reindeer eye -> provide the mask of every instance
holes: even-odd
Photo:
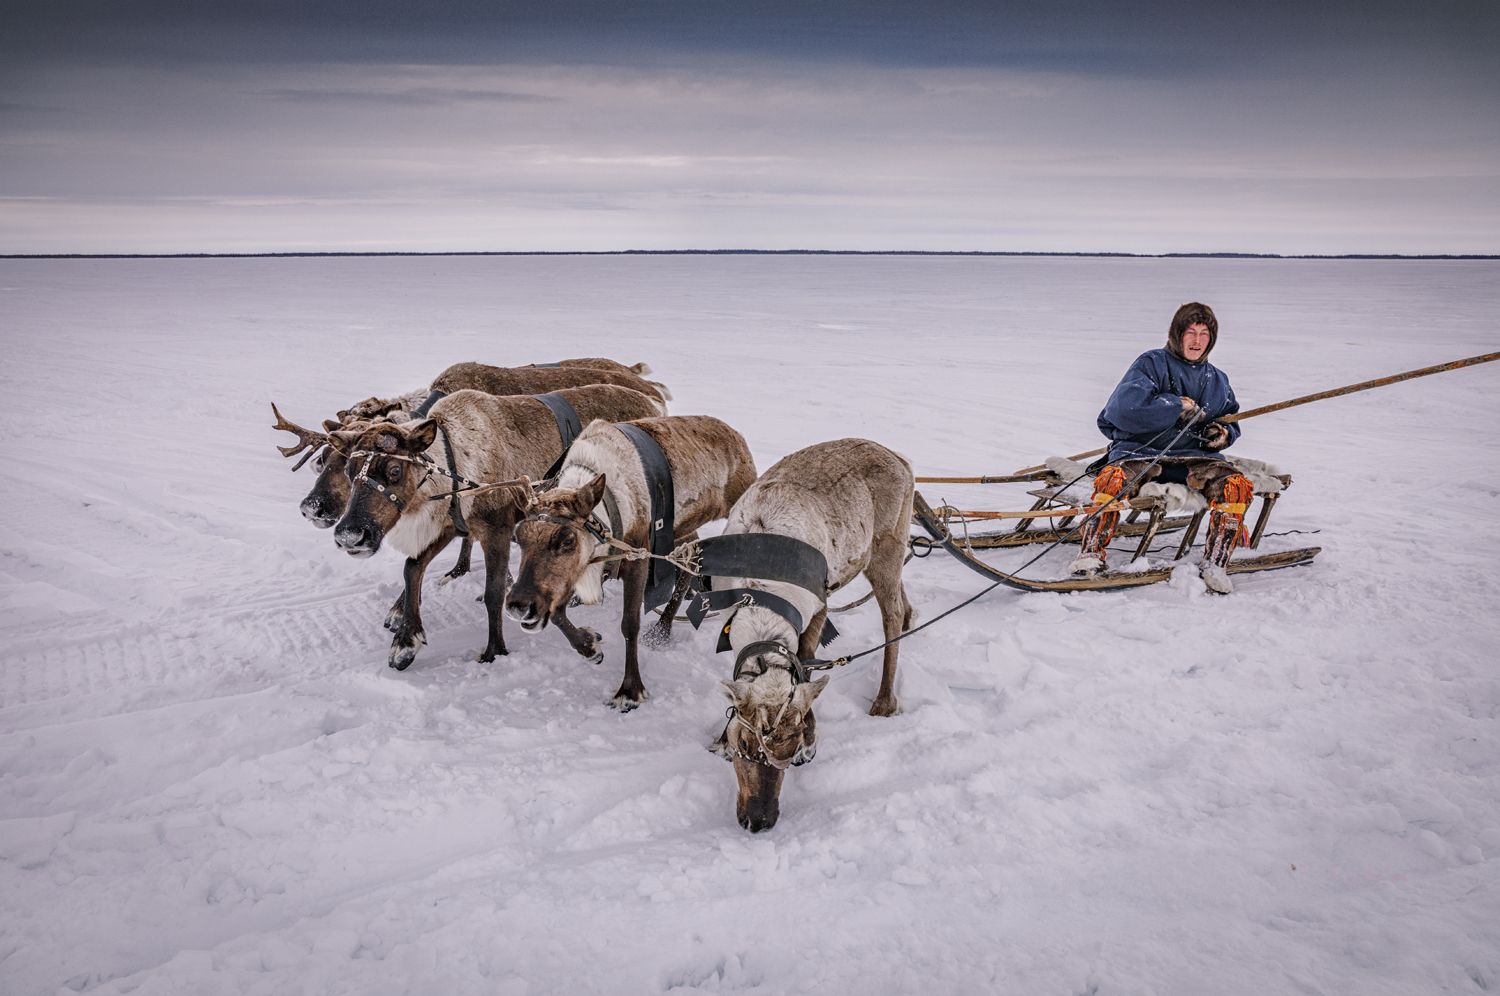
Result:
[[[391,462],[386,469],[386,475],[388,480],[392,483],[396,483],[401,480],[403,468],[401,464],[396,462]]]
[[[313,464],[314,469],[320,472],[324,470],[327,458],[326,451],[321,453],[314,459]]]
[[[555,542],[556,549],[563,552],[571,551],[576,545],[576,540],[571,530],[565,530],[559,534]]]

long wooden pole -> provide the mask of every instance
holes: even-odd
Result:
[[[1500,358],[1500,351],[1484,354],[1392,375],[1264,406],[1225,417],[1218,421],[1236,422],[1260,415],[1330,398],[1354,393],[1411,379],[1494,361]],[[966,483],[983,483],[1000,482],[1004,478],[951,478],[931,479],[918,477],[917,482]],[[1103,447],[1073,455],[1067,458],[1074,461],[1103,454],[1108,447]],[[1023,477],[1046,469],[1044,464],[1017,470],[1010,477]]]

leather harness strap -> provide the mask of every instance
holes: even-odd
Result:
[[[428,396],[412,413],[414,418],[419,418],[426,417],[429,413],[431,409],[438,401],[447,396],[447,393],[440,390],[432,389]]]
[[[633,444],[640,458],[650,501],[648,532],[645,548],[655,556],[649,562],[646,592],[643,608],[648,610],[663,604],[669,599],[676,584],[677,568],[665,559],[675,548],[675,498],[671,469],[665,454],[655,439],[643,429],[630,423],[619,423],[614,426]]]
[[[552,478],[559,472],[571,446],[582,430],[581,420],[575,408],[557,392],[551,392],[532,396],[538,401],[545,405],[554,417],[562,444],[562,451],[559,457],[543,476],[545,480]]]
[[[828,593],[826,557],[816,548],[796,538],[770,533],[736,533],[707,538],[699,542],[700,558],[699,571],[706,581],[711,577],[740,577],[789,583],[808,591],[824,602]],[[805,625],[800,612],[790,601],[763,590],[739,588],[727,590],[706,590],[698,593],[688,607],[687,616],[696,629],[708,612],[751,606],[765,608],[784,618],[800,637]],[[730,633],[734,617],[732,612],[721,629],[716,652],[730,650]],[[825,646],[838,637],[838,629],[826,618],[819,636],[819,646]]]
[[[467,537],[470,532],[460,506],[460,482],[465,480],[457,471],[454,452],[449,434],[443,422],[440,418],[437,422],[439,434],[443,442],[451,484],[449,514],[456,534],[460,537]]]

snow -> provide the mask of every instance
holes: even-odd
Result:
[[[1500,986],[1500,675],[1495,665],[1500,468],[1491,413],[1500,365],[1471,368],[1252,420],[1235,452],[1270,460],[1296,477],[1271,522],[1264,549],[1322,545],[1313,566],[1236,578],[1234,595],[1210,596],[1192,568],[1144,590],[1057,595],[996,591],[903,644],[898,717],[865,715],[879,675],[871,657],[837,673],[818,703],[818,759],[788,774],[776,829],[753,837],[735,824],[732,768],[704,749],[721,728],[729,660],[711,654],[715,633],[681,627],[668,648],[641,652],[650,701],[627,716],[604,707],[622,667],[618,587],[573,618],[606,634],[606,661],[590,668],[552,628],[532,636],[507,620],[510,656],[482,666],[481,573],[425,593],[426,646],[404,674],[387,668],[384,617],[400,581],[396,554],[353,561],[297,512],[312,473],[288,474],[268,402],[307,426],[360,398],[418,388],[451,362],[523,363],[595,355],[649,362],[675,395],[674,414],[714,413],[745,433],[760,467],[816,440],[863,434],[904,452],[922,474],[995,474],[1098,445],[1093,416],[1132,357],[1160,342],[1174,307],[1193,297],[1215,305],[1223,328],[1215,355],[1247,407],[1499,348],[1500,266],[1493,262],[647,256],[593,257],[0,261],[0,384],[9,400],[0,500],[0,992],[11,993],[640,993],[645,992],[1470,993]],[[908,564],[905,582],[922,620],[981,589],[982,579],[939,554]],[[878,643],[879,617],[872,603],[838,618],[843,654]],[[1018,491],[929,486],[929,501],[1020,508]],[[1058,549],[1030,571],[1056,577],[1071,555]],[[993,555],[1013,568],[1034,550]]]

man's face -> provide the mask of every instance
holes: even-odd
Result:
[[[1207,325],[1203,323],[1194,323],[1186,328],[1182,334],[1182,351],[1187,360],[1195,362],[1200,360],[1209,347],[1211,340],[1211,334]]]

